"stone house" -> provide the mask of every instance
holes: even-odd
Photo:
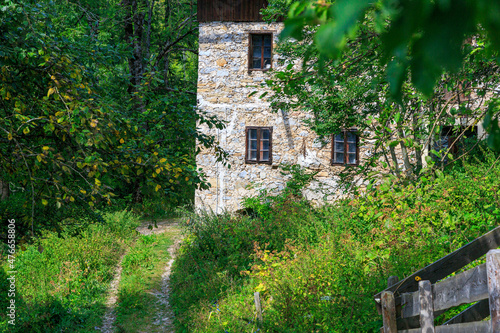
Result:
[[[279,55],[273,52],[279,34],[283,28],[283,23],[264,23],[259,12],[267,0],[198,0],[199,36],[199,62],[197,99],[198,109],[213,115],[226,122],[226,129],[202,128],[205,133],[212,135],[229,154],[229,168],[216,161],[216,157],[208,150],[202,150],[197,156],[197,166],[202,169],[211,185],[210,189],[196,192],[195,203],[197,208],[211,209],[218,214],[223,210],[233,211],[241,208],[241,200],[245,197],[254,195],[263,186],[270,191],[282,189],[286,181],[278,168],[281,163],[296,164],[317,171],[316,180],[304,194],[310,201],[332,201],[343,194],[337,186],[339,173],[347,165],[357,165],[362,158],[369,155],[370,146],[361,146],[355,130],[347,130],[333,137],[330,142],[318,142],[315,135],[302,121],[311,115],[299,111],[274,113],[270,109],[270,103],[264,98],[258,98],[266,89],[263,85],[270,69],[280,69],[278,63]],[[327,195],[317,192],[316,188],[326,189]],[[252,95],[255,90],[260,92]]]

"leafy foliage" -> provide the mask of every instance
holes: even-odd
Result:
[[[287,59],[302,59],[302,66],[297,66],[289,60],[285,60],[284,70],[277,71],[267,83],[273,90],[272,105],[275,110],[287,111],[304,110],[315,116],[305,122],[324,141],[346,128],[356,128],[364,151],[358,168],[346,168],[341,175],[347,188],[362,179],[366,183],[379,181],[380,175],[405,179],[416,179],[425,167],[438,168],[460,156],[452,156],[452,144],[445,148],[439,147],[443,129],[447,126],[454,127],[455,147],[459,146],[463,138],[488,114],[490,133],[494,131],[498,94],[493,91],[499,82],[500,74],[495,53],[491,50],[489,36],[481,29],[463,44],[459,43],[460,59],[458,68],[439,70],[439,76],[431,80],[431,93],[423,91],[415,72],[407,72],[407,67],[393,62],[394,56],[388,56],[386,36],[392,31],[398,14],[380,2],[373,8],[366,2],[345,1],[312,3],[307,1],[288,3],[272,1],[273,5],[263,11],[272,19],[279,11],[289,9],[289,17],[286,21],[278,51]],[[440,52],[439,48],[447,48],[449,44],[441,43],[437,48],[427,52]],[[439,161],[435,164],[425,156],[429,154]],[[400,56],[406,59],[413,59],[403,52]],[[424,75],[429,67],[424,67],[419,75]],[[459,155],[466,154],[468,150],[460,150]],[[490,135],[489,142],[496,140]],[[420,6],[425,1],[414,4]],[[421,38],[416,33],[414,39]]]
[[[110,205],[114,197],[141,204],[145,197],[174,205],[190,202],[196,186],[206,187],[203,177],[195,167],[195,140],[207,147],[215,146],[214,139],[196,131],[196,123],[222,127],[216,118],[196,114],[194,93],[190,92],[196,85],[196,42],[193,2],[182,0],[159,2],[140,1],[135,7],[128,1],[83,2],[21,1],[2,0],[0,8],[0,83],[0,182],[13,189],[20,189],[25,201],[15,217],[20,221],[19,235],[25,235],[28,229],[34,234],[41,229],[57,225],[57,219],[47,215],[43,223],[34,217],[46,208],[53,211],[63,207],[70,208]],[[218,149],[220,159],[224,151]],[[75,212],[67,208],[67,215]]]
[[[401,185],[396,182],[386,183],[361,196],[316,208],[299,201],[289,200],[280,205],[268,207],[263,199],[269,219],[258,217],[202,216],[189,220],[188,242],[183,246],[173,273],[175,303],[179,330],[194,332],[254,332],[258,329],[264,332],[377,332],[381,324],[381,318],[376,312],[372,296],[385,287],[390,274],[403,278],[497,226],[500,220],[499,199],[499,167],[496,156],[488,151],[477,150],[469,159],[435,174],[421,177],[419,181],[411,185]],[[253,291],[259,291],[264,309],[262,325],[257,324]],[[270,229],[259,229],[268,224]]]

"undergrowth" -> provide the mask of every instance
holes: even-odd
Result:
[[[16,309],[15,326],[8,324],[5,310],[0,313],[0,330],[11,332],[85,332],[94,331],[94,326],[100,326],[104,312],[106,292],[121,254],[136,235],[135,229],[139,223],[137,217],[126,211],[104,214],[104,222],[97,224],[86,224],[78,230],[73,227],[65,229],[61,233],[45,231],[34,244],[19,249],[15,259],[16,295],[15,299]],[[0,270],[1,292],[0,306],[5,309],[8,303],[6,277],[8,266],[4,264]]]
[[[362,195],[317,208],[313,207],[299,195],[301,186],[287,186],[292,189],[273,197],[265,195],[247,200],[248,216],[224,214],[217,216],[209,213],[193,214],[184,222],[188,235],[177,257],[172,276],[177,332],[377,332],[382,324],[372,296],[386,287],[388,276],[395,275],[402,278],[460,247],[497,226],[500,218],[500,168],[493,154],[486,153],[483,160],[472,158],[433,174],[422,175],[419,181],[403,185],[389,181]],[[258,324],[253,298],[255,290],[260,292],[263,309],[263,322]],[[293,176],[288,185],[297,185],[294,180]]]

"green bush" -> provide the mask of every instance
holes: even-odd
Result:
[[[402,278],[447,254],[497,226],[500,219],[500,166],[490,152],[485,151],[467,160],[431,174],[423,174],[419,181],[406,185],[388,181],[360,196],[317,208],[312,207],[297,195],[262,196],[247,200],[245,204],[256,212],[253,216],[242,217],[226,215],[217,216],[206,214],[191,218],[187,224],[188,236],[174,267],[174,304],[177,316],[177,326],[180,332],[268,332],[376,332],[381,325],[381,318],[376,311],[372,295],[385,288],[389,276],[396,275]],[[253,291],[260,291],[264,310],[262,325],[258,325],[253,300]]]

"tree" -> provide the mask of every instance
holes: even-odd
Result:
[[[487,109],[494,109],[496,97],[493,92],[499,81],[499,69],[491,50],[486,32],[480,29],[455,51],[460,53],[459,68],[440,67],[438,79],[415,72],[422,56],[419,47],[412,47],[411,51],[418,52],[415,56],[405,53],[402,57],[410,62],[402,65],[395,56],[389,56],[392,49],[387,49],[387,36],[399,14],[385,7],[382,1],[373,8],[367,6],[358,9],[359,2],[338,1],[333,4],[329,2],[305,2],[295,3],[290,6],[289,17],[285,24],[280,51],[289,59],[303,58],[302,68],[297,69],[290,64],[285,71],[275,73],[275,79],[268,82],[275,92],[273,105],[276,109],[299,108],[310,111],[315,117],[308,124],[319,136],[326,137],[339,132],[342,128],[357,127],[366,147],[370,145],[370,155],[359,168],[348,168],[344,173],[346,184],[352,184],[353,177],[360,176],[364,179],[374,181],[378,176],[375,170],[386,170],[391,176],[411,178],[419,175],[425,164],[443,166],[446,159],[459,157],[450,155],[452,146],[442,152],[435,144],[430,148],[435,157],[424,160],[424,152],[434,140],[437,144],[443,126],[454,126],[456,143],[471,129],[455,126],[456,115],[472,119],[468,125],[482,121]],[[285,10],[283,1],[273,1],[265,12],[269,18]],[[432,89],[429,93],[427,84],[416,79],[419,75],[431,81]],[[287,41],[287,37],[298,39],[300,43]]]
[[[192,1],[176,1],[175,11],[171,0],[166,2],[148,1],[136,2],[98,1],[15,1],[3,0],[0,8],[0,179],[22,190],[20,227],[30,229],[33,234],[45,224],[58,225],[60,217],[35,219],[35,212],[71,212],[60,208],[90,207],[111,204],[114,197],[140,200],[144,197],[173,201],[185,198],[191,188],[204,185],[203,176],[196,171],[194,140],[210,148],[216,145],[214,139],[197,132],[196,122],[207,123],[211,126],[224,126],[214,118],[200,116],[194,111],[195,99],[191,91],[196,85],[196,57],[185,56],[196,49],[195,24],[192,20]],[[10,218],[1,212],[2,218]]]

